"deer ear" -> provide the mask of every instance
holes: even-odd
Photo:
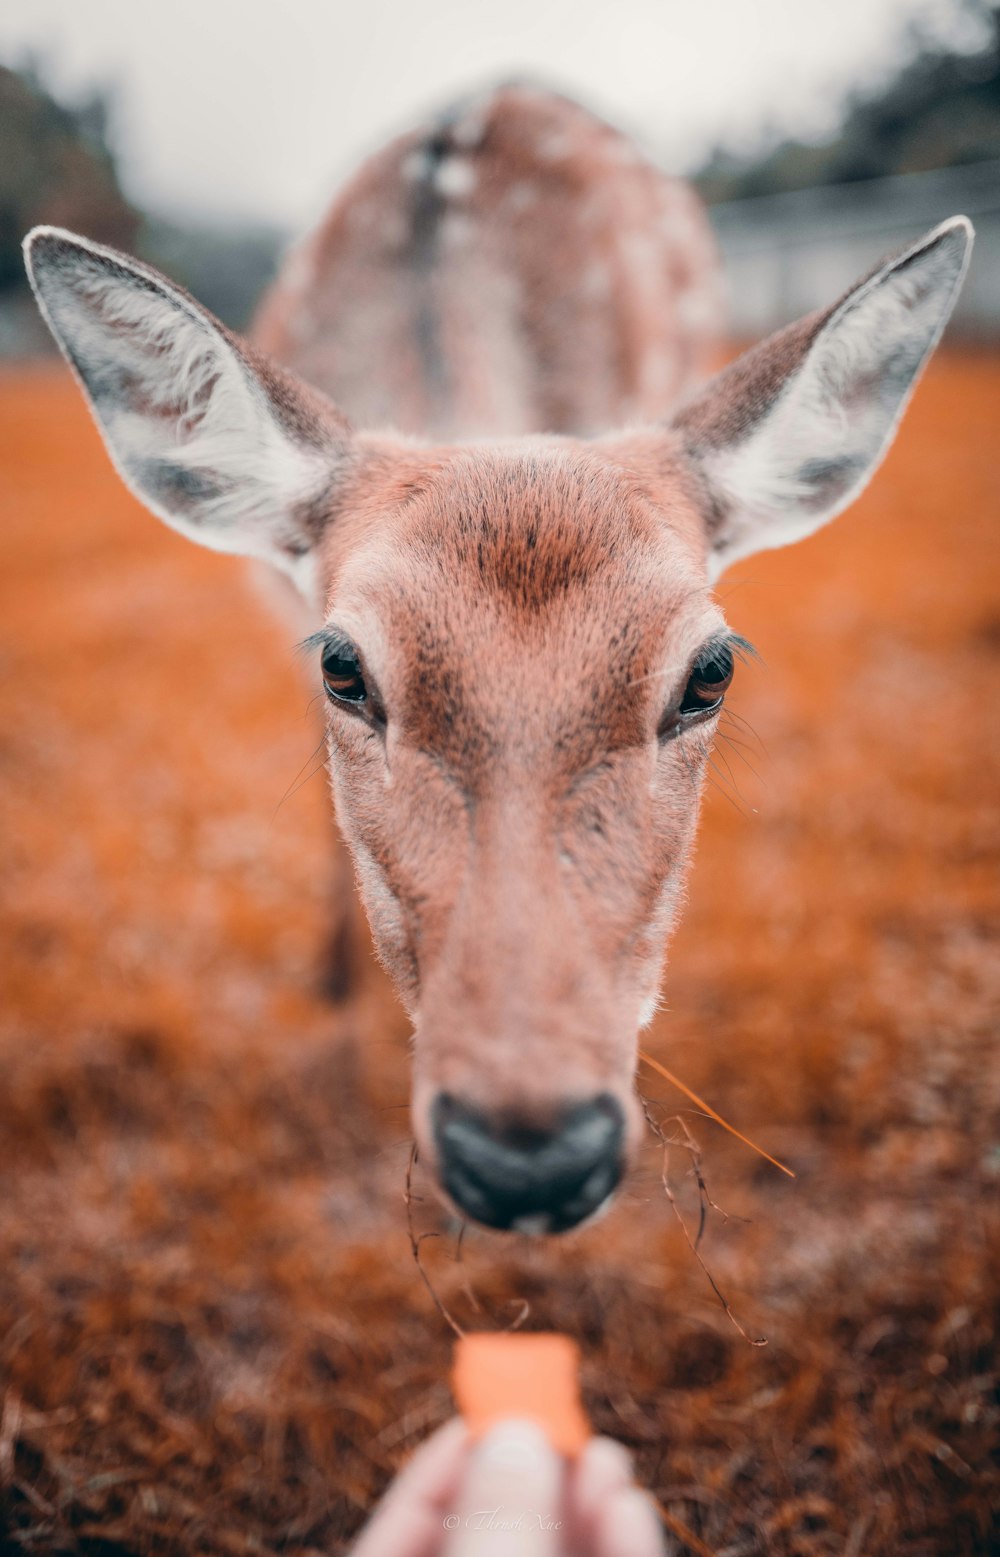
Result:
[[[305,587],[309,554],[322,524],[328,495],[350,444],[347,423],[323,398],[251,350],[179,288],[136,260],[58,229],[38,227],[25,240],[26,265],[42,313],[82,387],[117,470],[135,495],[164,522],[210,548],[261,558],[281,568]]]
[[[730,365],[678,413],[674,423],[704,489],[713,578],[740,557],[802,539],[836,515],[861,492],[885,455],[925,362],[938,341],[958,295],[971,249],[973,230],[967,218],[955,216],[900,256],[885,262],[832,307],[780,331]]]

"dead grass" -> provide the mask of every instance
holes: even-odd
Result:
[[[337,1016],[314,991],[327,914],[327,799],[319,776],[278,805],[316,743],[291,653],[232,563],[186,546],[142,514],[116,485],[74,391],[60,374],[40,368],[0,382],[0,468],[3,491],[0,728],[2,1011],[0,1045],[0,1546],[29,1552],[297,1554],[340,1551],[401,1459],[451,1409],[445,1384],[451,1337],[412,1264],[403,1197],[407,1142],[406,1026],[373,969],[357,1006]],[[982,355],[937,364],[873,493],[827,533],[798,549],[751,561],[722,584],[729,618],[761,648],[765,666],[744,669],[732,707],[756,732],[749,751],[724,746],[663,1014],[646,1046],[738,1127],[796,1170],[793,1184],[695,1112],[685,1112],[713,1201],[699,1251],[759,1350],[746,1345],[720,1308],[662,1195],[656,1140],[612,1216],[580,1236],[539,1247],[470,1234],[457,1264],[449,1237],[422,1246],[441,1298],[464,1324],[505,1323],[529,1302],[528,1325],[564,1328],[584,1347],[586,1397],[595,1425],[627,1442],[664,1507],[720,1557],[956,1557],[998,1549],[1000,1221],[997,694],[1000,689],[999,360]],[[685,1148],[671,1148],[671,1186],[693,1230],[699,1197]],[[655,1117],[669,1122],[683,1100],[661,1080],[645,1082]],[[429,1198],[415,1208],[421,1230],[442,1230]]]

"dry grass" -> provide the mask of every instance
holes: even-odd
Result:
[[[336,1015],[314,990],[327,913],[327,801],[319,775],[279,805],[316,741],[291,654],[232,563],[185,546],[139,512],[114,481],[74,392],[61,375],[42,369],[0,382],[3,527],[0,794],[5,851],[0,918],[4,996],[0,1045],[0,1546],[29,1552],[294,1553],[341,1551],[402,1457],[450,1408],[445,1382],[451,1337],[412,1265],[402,1194],[407,1158],[405,1024],[373,969],[354,1008]],[[664,1199],[655,1139],[613,1215],[581,1236],[539,1246],[470,1234],[457,1264],[450,1236],[422,1246],[436,1288],[463,1324],[504,1323],[528,1300],[528,1325],[560,1327],[581,1340],[592,1420],[633,1447],[642,1476],[672,1515],[725,1557],[957,1557],[996,1549],[1000,1480],[997,1313],[1000,1296],[1000,1084],[995,1039],[998,998],[998,750],[993,720],[1000,688],[999,361],[972,357],[937,364],[872,495],[822,537],[734,572],[722,592],[732,623],[760,646],[766,665],[744,670],[732,707],[756,731],[755,776],[725,744],[662,1016],[646,1046],[736,1125],[797,1171],[794,1184],[691,1110],[685,1112],[712,1199],[700,1251],[743,1327],[769,1345],[750,1348],[723,1314]],[[689,1151],[671,1148],[671,1185],[693,1230],[699,1210]],[[650,1079],[651,1110],[670,1136],[681,1097]],[[441,1228],[431,1199],[415,1208],[423,1230]]]

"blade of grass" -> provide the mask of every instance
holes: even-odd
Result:
[[[796,1173],[735,1128],[704,1100],[657,1060],[644,1051],[639,1049],[639,1059],[678,1089],[711,1118],[734,1136],[788,1176],[795,1179]]]
[[[680,1518],[672,1514],[658,1499],[653,1499],[658,1516],[672,1533],[676,1536],[698,1557],[716,1557],[713,1552]]]

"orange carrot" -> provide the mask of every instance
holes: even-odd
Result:
[[[532,1419],[541,1427],[559,1453],[572,1458],[580,1452],[592,1434],[581,1404],[578,1379],[579,1349],[575,1342],[561,1333],[500,1333],[465,1334],[456,1342],[452,1374],[452,1388],[459,1410],[476,1440],[501,1420],[513,1416]]]

